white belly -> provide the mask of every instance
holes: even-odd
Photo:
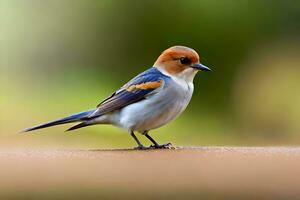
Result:
[[[142,132],[160,127],[173,120],[184,111],[188,104],[191,98],[193,91],[193,83],[188,83],[184,82],[183,84],[171,84],[162,90],[158,93],[146,99],[136,103],[129,105],[122,109],[117,113],[115,113],[119,116],[115,118],[114,124],[118,126],[126,129],[130,131],[135,131]]]

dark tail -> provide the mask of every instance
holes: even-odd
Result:
[[[78,122],[83,120],[95,111],[95,109],[91,110],[90,110],[82,112],[65,117],[64,118],[49,122],[32,127],[26,129],[21,132],[27,132],[31,131],[48,127],[53,126],[59,125],[62,124],[74,122]]]
[[[94,123],[90,123],[90,121],[86,121],[82,122],[76,125],[71,127],[72,128],[70,128],[65,131],[70,131],[81,128],[92,125],[94,125]]]

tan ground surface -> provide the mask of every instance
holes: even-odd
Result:
[[[170,197],[174,199],[200,199],[243,199],[300,199],[300,147],[270,147],[262,148],[226,147],[190,147],[173,150],[152,150],[146,151],[124,150],[0,150],[0,199],[13,199],[54,199],[138,199],[166,199]]]

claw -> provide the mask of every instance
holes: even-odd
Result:
[[[150,148],[148,147],[146,147],[142,145],[140,145],[136,147],[133,149],[138,150],[146,150]]]
[[[159,149],[175,149],[175,147],[173,147],[171,143],[165,143],[167,144],[159,145],[151,145],[150,148]]]

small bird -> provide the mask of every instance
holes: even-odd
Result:
[[[149,131],[160,127],[168,123],[176,118],[185,110],[191,99],[194,88],[193,81],[194,77],[198,71],[211,71],[211,69],[201,64],[199,56],[195,50],[184,46],[174,46],[163,51],[151,68],[136,76],[115,92],[103,101],[94,109],[75,114],[53,121],[25,129],[24,132],[26,132],[57,125],[75,122],[81,122],[66,131],[69,131],[88,126],[98,124],[110,124],[127,130],[134,139],[138,145],[135,149],[160,148],[173,148],[171,143],[160,145],[149,135]],[[147,137],[153,144],[149,147],[144,147],[135,134],[136,131]]]

